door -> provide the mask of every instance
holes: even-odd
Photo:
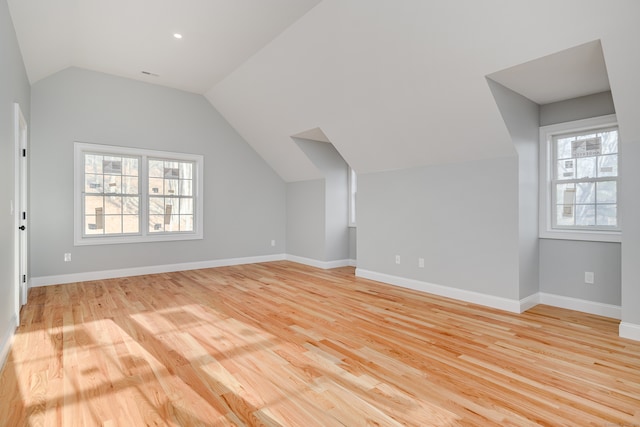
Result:
[[[16,291],[16,314],[19,319],[20,307],[27,302],[28,281],[29,277],[28,272],[28,229],[27,225],[28,175],[27,148],[28,129],[26,121],[21,111],[19,104],[15,102],[14,106],[15,114],[15,169],[16,173],[15,194],[15,222],[16,226],[15,251],[17,280]]]

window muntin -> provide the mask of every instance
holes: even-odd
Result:
[[[540,238],[613,242],[621,242],[621,219],[619,213],[618,193],[620,189],[619,159],[622,154],[615,114],[540,127],[539,188],[539,234]],[[592,138],[601,137],[599,144]]]
[[[552,212],[553,228],[608,230],[618,230],[617,199],[618,173],[618,130],[614,127],[585,131],[552,136],[552,142],[554,169],[554,177],[552,185],[553,199],[555,207]]]
[[[150,159],[148,164],[149,176],[149,233],[172,232],[192,232],[194,224],[193,172],[193,162],[186,162],[157,159]]]
[[[84,236],[138,234],[140,227],[140,221],[139,206],[140,202],[139,185],[139,169],[140,159],[136,157],[106,155],[98,153],[85,152],[83,156],[84,160],[84,190],[82,195],[84,218]]]
[[[202,239],[203,235],[202,199],[198,196],[202,193],[203,171],[203,157],[199,155],[176,153],[83,143],[75,143],[75,177],[74,240],[76,245],[84,245],[173,240]]]

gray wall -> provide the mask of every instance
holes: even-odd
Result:
[[[229,125],[203,96],[71,67],[32,85],[31,179],[32,276],[43,276],[169,264],[284,253],[285,237],[285,184]],[[204,155],[204,240],[73,247],[73,141],[78,141],[200,154]],[[72,252],[72,262],[63,262],[64,252]],[[271,248],[271,240],[276,240],[276,246]]]
[[[324,261],[325,251],[325,179],[286,183],[286,250],[287,254],[320,261]]]
[[[640,167],[640,135],[626,135],[622,132],[622,138],[629,138],[622,141],[623,156],[621,162],[621,168],[624,182],[621,186],[621,209],[623,233],[622,246],[622,322],[633,324],[640,328],[640,221]],[[640,329],[636,332],[640,333]]]
[[[603,116],[616,113],[612,96],[610,91],[595,94],[558,102],[546,104],[540,106],[540,126],[544,126],[587,118]]]
[[[621,306],[621,245],[617,243],[597,243],[584,241],[541,239],[540,246],[540,292],[592,301],[607,304]],[[594,272],[594,284],[585,284],[584,277],[584,272]]]
[[[14,197],[15,178],[14,163],[15,156],[14,149],[14,102],[18,102],[27,121],[29,123],[30,107],[30,87],[12,23],[6,1],[0,0],[0,7],[0,186],[0,214],[2,218],[0,225],[0,347],[5,339],[9,338],[13,332],[11,326],[13,317],[15,313],[16,283],[17,279],[14,274],[15,255],[14,250],[14,224],[15,218],[9,209]]]
[[[349,230],[349,259],[352,260],[357,260],[357,228],[355,227],[350,227]]]
[[[349,254],[348,209],[348,165],[333,145],[329,143],[298,138],[293,139],[325,177],[325,252],[322,261],[348,260]]]
[[[516,156],[481,161],[358,175],[358,231],[357,236],[358,268],[365,270],[512,299],[518,299],[519,259],[518,234],[518,160]],[[419,257],[425,258],[425,268],[418,268]],[[401,255],[401,264],[395,264],[395,255]]]
[[[547,293],[580,299],[599,303],[621,305],[621,249],[619,243],[579,241],[568,241],[553,239],[541,239],[540,250],[540,291]],[[541,126],[607,115],[616,113],[610,91],[540,106],[540,122]],[[584,284],[584,273],[587,271],[595,273],[595,285]],[[628,185],[629,181],[626,168],[621,168],[624,182],[623,189]],[[628,233],[625,226],[624,234]],[[625,156],[627,151],[623,149]]]
[[[519,299],[538,293],[539,283],[538,192],[539,124],[539,106],[521,95],[495,82],[488,80],[489,85],[518,154],[518,207],[519,245]]]

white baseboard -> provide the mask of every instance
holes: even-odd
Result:
[[[11,318],[9,324],[2,337],[2,341],[0,341],[0,369],[3,368],[9,354],[15,333],[18,326],[17,319],[15,313]]]
[[[356,268],[356,276],[385,283],[407,288],[445,297],[498,309],[510,312],[519,313],[523,311],[521,301],[479,293],[477,292],[454,288],[406,278],[360,269]]]
[[[531,295],[520,300],[520,313],[522,313],[534,307],[539,304],[540,304],[540,297],[539,293],[536,293]]]
[[[78,273],[51,276],[35,277],[31,278],[31,287],[36,287],[79,282],[125,277],[173,272],[190,270],[248,264],[277,261],[281,261],[286,259],[285,254],[270,255],[238,258],[174,264],[140,267]]]
[[[600,303],[581,299],[539,292],[539,303],[567,309],[579,311],[592,314],[599,315],[616,319],[621,319],[621,307],[615,305]]]
[[[330,269],[348,266],[355,266],[355,260],[348,259],[332,261],[323,261],[292,255],[286,254],[286,260],[310,266],[322,269]]]
[[[619,326],[619,336],[623,338],[631,339],[633,340],[640,341],[640,325],[637,324],[633,324],[625,322],[621,322]]]

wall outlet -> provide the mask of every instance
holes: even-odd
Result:
[[[271,240],[271,246],[274,247],[276,246],[276,240]]]
[[[420,268],[424,268],[424,258],[419,258],[418,261],[418,267]]]
[[[71,253],[64,253],[64,262],[70,262],[71,260]]]
[[[395,262],[396,264],[400,264],[401,260],[400,255],[396,255],[395,258]]]
[[[594,272],[585,272],[584,275],[584,280],[586,284],[594,284]]]

